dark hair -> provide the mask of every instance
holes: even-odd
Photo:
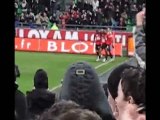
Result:
[[[95,112],[91,111],[87,109],[82,109],[78,108],[80,109],[72,109],[63,114],[62,114],[56,119],[59,120],[102,120],[99,115]]]
[[[34,79],[34,84],[35,88],[43,88],[47,89],[48,87],[48,76],[45,70],[41,69],[38,69],[35,74]]]
[[[113,70],[110,74],[108,80],[108,89],[110,93],[114,100],[118,95],[118,92],[117,94],[118,90],[118,86],[121,78],[121,74],[125,68],[130,68],[131,66],[125,63],[124,63],[120,65]]]
[[[145,107],[145,70],[140,68],[132,68],[134,67],[126,69],[125,69],[122,74],[121,77],[122,83],[121,81],[122,89],[122,90],[124,94],[124,99],[127,100],[128,100],[128,97],[131,96],[133,97],[134,103],[141,106],[143,104]]]
[[[69,101],[63,100],[60,101],[51,106],[52,107],[47,110],[41,115],[39,120],[46,120],[50,119],[51,120],[55,120],[53,119],[64,113],[70,110],[71,109],[80,108],[80,106],[76,103],[70,100]]]
[[[108,84],[106,82],[104,85],[103,83],[103,87],[105,94],[107,97],[108,99]]]

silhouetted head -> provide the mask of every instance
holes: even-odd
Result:
[[[38,69],[35,74],[34,79],[34,86],[36,89],[43,88],[48,89],[48,76],[45,70],[41,69]]]

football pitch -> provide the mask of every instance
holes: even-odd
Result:
[[[41,68],[45,70],[47,72],[49,81],[49,89],[52,89],[57,86],[60,85],[61,81],[62,80],[67,68],[69,67],[69,65],[78,61],[85,61],[91,64],[96,70],[98,74],[98,75],[102,75],[104,73],[108,71],[117,65],[128,59],[127,57],[115,57],[115,59],[110,59],[108,62],[107,60],[104,64],[102,61],[96,62],[96,55],[91,55],[73,54],[69,54],[51,53],[47,53],[27,52],[20,52],[16,51],[15,54],[15,65],[16,63],[19,67],[19,69],[21,74],[20,78],[17,78],[17,82],[19,86],[19,89],[24,93],[26,93],[26,91],[31,90],[33,87],[33,81],[34,75],[37,69]]]

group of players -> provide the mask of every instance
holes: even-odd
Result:
[[[107,62],[106,61],[109,55],[111,59],[112,58],[113,58],[112,52],[111,51],[113,47],[114,49],[114,43],[113,45],[114,41],[113,43],[114,39],[114,35],[111,29],[109,28],[108,27],[107,31],[103,30],[104,29],[100,30],[96,30],[96,32],[94,36],[94,41],[96,45],[95,44],[95,48],[97,56],[96,62],[97,60],[98,62],[101,58],[103,62]]]

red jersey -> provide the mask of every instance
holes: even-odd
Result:
[[[101,41],[102,45],[104,43],[106,43],[106,39],[105,35],[101,37]]]
[[[98,46],[99,45],[101,44],[101,38],[99,34],[95,34],[94,39],[94,40]]]
[[[106,35],[107,39],[106,44],[111,45],[113,41],[113,34],[111,33],[109,33]]]

